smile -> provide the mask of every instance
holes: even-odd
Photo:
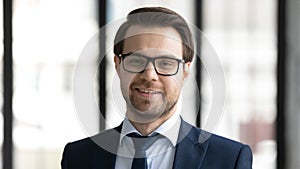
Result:
[[[161,94],[161,92],[157,90],[153,89],[138,88],[136,88],[136,89],[140,95],[144,96],[145,97],[149,97],[154,95]]]
[[[158,91],[145,89],[137,89],[138,91],[143,93],[150,94],[155,94],[160,93]]]

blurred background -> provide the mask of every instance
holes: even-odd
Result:
[[[0,117],[0,129],[3,133],[0,138],[2,152],[0,160],[0,167],[6,169],[59,169],[62,152],[65,144],[88,136],[77,118],[73,100],[73,81],[74,69],[82,50],[90,38],[103,26],[125,17],[133,9],[144,6],[163,6],[174,10],[184,17],[189,23],[199,27],[214,48],[222,65],[225,77],[226,87],[226,96],[224,111],[216,129],[212,132],[250,145],[254,154],[253,169],[300,169],[300,163],[298,159],[300,155],[300,134],[299,129],[300,111],[300,4],[298,0],[166,0],[66,0],[17,0],[9,1],[3,0],[0,9],[0,23],[3,25],[0,30],[0,38],[4,39],[0,49],[1,64],[0,77],[4,83],[0,83],[0,89],[4,96],[0,98],[0,104],[3,108]],[[102,61],[98,77],[96,94],[102,114],[111,125],[107,125],[100,119],[91,124],[99,131],[117,125],[122,119],[114,113],[111,91],[114,75],[112,52]],[[207,115],[205,103],[209,102],[210,92],[209,79],[202,68],[196,64],[192,70],[195,75],[200,72],[198,81],[201,92],[201,103],[198,117],[193,119],[196,125],[203,126]],[[97,62],[82,66],[98,68]],[[111,47],[102,43],[98,45],[104,47],[109,51]],[[193,101],[199,99],[191,97],[189,101]],[[184,119],[192,118],[185,114]],[[106,41],[105,36],[101,41]]]

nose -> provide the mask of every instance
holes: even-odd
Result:
[[[140,78],[148,81],[154,81],[158,80],[158,75],[155,70],[155,68],[152,62],[149,62],[146,67],[144,71],[140,74]]]

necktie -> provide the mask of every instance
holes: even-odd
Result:
[[[145,136],[140,136],[140,135],[136,133],[132,133],[128,135],[128,136],[132,138],[135,148],[135,155],[133,160],[131,169],[148,169],[147,163],[146,150],[158,139],[158,135],[152,136],[151,137]]]

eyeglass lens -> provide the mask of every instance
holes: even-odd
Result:
[[[138,73],[144,71],[149,63],[149,61],[153,63],[151,64],[154,64],[155,69],[158,74],[169,75],[176,74],[178,69],[179,63],[179,62],[177,59],[166,57],[148,58],[148,57],[132,54],[123,58],[123,63],[124,69],[130,72]]]

